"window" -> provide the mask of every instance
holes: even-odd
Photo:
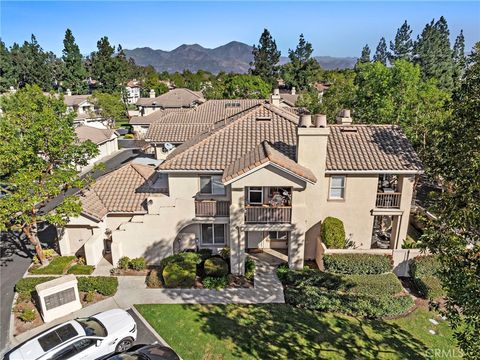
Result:
[[[200,176],[200,193],[202,194],[221,195],[225,195],[225,188],[221,180],[221,176],[217,175],[213,175],[215,176]]]
[[[270,240],[288,240],[288,232],[284,231],[271,231],[270,230],[269,235]]]
[[[96,341],[93,339],[89,338],[85,338],[75,342],[73,345],[74,345],[78,352],[80,352],[86,349],[95,344]]]
[[[70,324],[67,324],[59,328],[46,334],[38,339],[38,341],[43,350],[43,351],[47,351],[72,338],[78,335],[78,334],[74,327]]]
[[[330,189],[329,198],[332,199],[344,199],[345,191],[345,177],[343,176],[332,176],[330,180]]]
[[[263,203],[263,191],[262,187],[249,187],[248,192],[248,203],[251,204],[262,205]]]
[[[201,243],[204,245],[222,245],[226,243],[225,238],[225,224],[201,224]]]
[[[65,290],[49,295],[44,298],[46,310],[49,310],[71,302],[75,301],[76,297],[75,296],[75,292],[74,288],[70,288]]]
[[[54,355],[51,359],[52,360],[59,360],[68,359],[74,356],[78,353],[77,350],[74,345],[71,345],[61,350]]]

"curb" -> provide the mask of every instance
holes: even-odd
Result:
[[[140,320],[147,328],[157,339],[161,345],[174,349],[155,331],[155,330],[146,320],[135,307],[134,305],[130,308]],[[180,360],[184,360],[180,357],[179,355]]]

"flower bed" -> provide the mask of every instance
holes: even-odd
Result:
[[[38,308],[35,286],[54,279],[58,277],[44,276],[46,277],[28,277],[20,279],[15,286],[15,290],[18,294],[16,302],[13,309],[15,316],[15,321],[14,323],[15,335],[43,324]],[[118,287],[118,279],[115,277],[98,277],[83,276],[77,277],[80,300],[83,306],[86,306],[102,300],[115,294]]]
[[[235,276],[230,273],[229,251],[224,249],[217,255],[213,256],[211,250],[203,249],[198,252],[184,252],[170,256],[162,260],[160,267],[151,269],[146,277],[146,281],[147,287],[152,288],[166,287],[167,288],[199,288],[220,289],[228,287],[241,288],[252,287],[255,268],[255,262],[248,257],[246,261],[246,271],[245,276]]]

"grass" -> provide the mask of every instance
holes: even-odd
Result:
[[[58,256],[53,258],[47,266],[43,267],[36,268],[31,270],[30,273],[37,275],[59,275],[64,274],[67,269],[75,259],[75,256]]]
[[[429,335],[428,330],[435,327],[427,320],[435,315],[425,309],[418,309],[406,318],[385,321],[360,319],[332,313],[317,313],[280,304],[259,305],[175,305],[136,305],[138,310],[175,351],[185,360],[195,360],[212,359],[218,360],[237,359],[315,359],[322,358],[335,359],[356,358],[379,359],[408,359],[435,358],[431,349],[442,349],[454,351],[455,347],[447,324],[436,325],[439,335]]]
[[[90,265],[84,265],[76,264],[69,268],[67,272],[68,274],[83,275],[90,275],[94,270],[94,266]]]

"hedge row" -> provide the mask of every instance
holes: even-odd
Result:
[[[55,279],[57,278],[55,277],[29,277],[27,278],[23,278],[18,281],[17,282],[15,286],[15,290],[18,294],[24,298],[30,298],[36,293],[35,286],[42,283]]]
[[[409,271],[411,277],[420,295],[427,299],[435,299],[444,295],[444,291],[440,280],[436,275],[440,267],[439,259],[433,255],[428,255],[426,256],[420,256],[413,259],[410,264]]]
[[[38,275],[59,275],[64,274],[71,264],[76,258],[75,256],[58,256],[53,258],[47,266],[37,268],[30,270],[30,273]]]
[[[300,287],[287,287],[285,290],[285,299],[287,303],[300,307],[312,310],[331,312],[338,312],[353,316],[364,316],[370,318],[379,318],[389,316],[397,316],[404,313],[413,306],[413,300],[409,295],[397,296],[382,295],[378,296],[355,294],[348,294],[331,291],[326,291],[314,286],[302,286]]]
[[[445,293],[442,287],[442,284],[439,278],[434,276],[426,276],[419,278],[414,278],[413,281],[419,293],[423,298],[430,299],[436,299],[445,295]]]
[[[94,271],[95,267],[91,265],[87,265],[75,264],[77,265],[73,265],[69,270],[68,268],[67,274],[85,275],[89,275]]]
[[[379,274],[391,272],[393,268],[393,261],[391,256],[385,255],[357,254],[328,254],[323,257],[324,268],[326,272],[341,274],[356,274],[360,275],[371,274]]]

